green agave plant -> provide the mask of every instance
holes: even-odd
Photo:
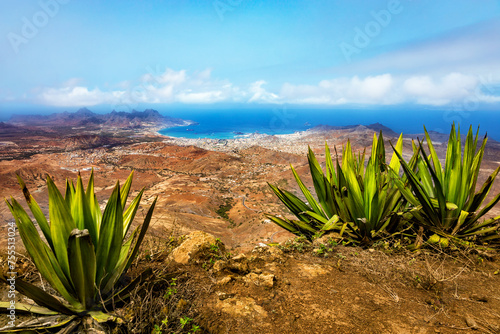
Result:
[[[402,204],[400,191],[387,171],[384,142],[381,131],[379,137],[374,134],[371,155],[365,169],[365,151],[357,156],[353,153],[349,140],[343,150],[342,165],[336,159],[336,172],[328,145],[325,145],[326,175],[323,171],[312,150],[309,148],[308,160],[317,200],[313,196],[302,181],[293,166],[291,168],[295,178],[307,202],[303,201],[293,194],[273,185],[269,186],[285,205],[299,220],[293,220],[267,215],[272,221],[293,233],[299,235],[304,235],[310,239],[317,233],[336,230],[342,235],[346,230],[351,239],[364,243],[368,243],[387,232],[392,233],[397,230],[402,216],[397,214],[399,208]],[[389,164],[391,170],[398,171],[400,167],[400,161],[394,153]],[[403,138],[401,134],[397,142],[395,150],[401,155],[403,146]],[[418,152],[415,152],[409,164],[414,166]]]
[[[66,192],[64,198],[51,178],[47,176],[47,184],[49,195],[49,221],[44,215],[22,179],[17,176],[28,205],[45,239],[43,241],[34,223],[19,203],[13,198],[6,202],[16,222],[20,236],[26,249],[43,278],[59,293],[62,298],[53,296],[32,284],[16,279],[15,288],[21,293],[34,300],[40,307],[20,303],[16,303],[16,310],[48,315],[61,314],[68,316],[50,327],[76,326],[86,317],[90,316],[98,322],[117,320],[104,311],[112,309],[116,302],[125,300],[133,287],[153,273],[150,269],[144,272],[127,286],[120,289],[119,282],[135,258],[149,225],[156,202],[156,198],[149,209],[142,225],[138,227],[127,237],[132,222],[136,214],[144,189],[134,198],[126,210],[125,207],[132,183],[133,171],[122,187],[117,183],[102,213],[94,191],[94,176],[92,172],[85,192],[80,174],[75,185],[66,180]],[[10,329],[5,332],[36,332],[37,324],[26,328]],[[0,305],[4,310],[10,305],[4,302]],[[6,277],[0,277],[6,283]]]
[[[470,126],[463,150],[460,129],[456,130],[454,123],[450,132],[444,166],[442,166],[428,133],[424,126],[428,150],[430,157],[424,151],[422,142],[419,143],[421,155],[417,164],[417,170],[406,164],[396,148],[395,152],[399,158],[411,189],[407,187],[398,177],[394,178],[402,194],[413,207],[410,212],[417,223],[424,227],[428,235],[435,234],[441,236],[446,245],[449,238],[464,240],[479,236],[483,241],[500,239],[499,228],[499,223],[500,216],[480,222],[479,221],[500,199],[500,193],[482,208],[480,208],[489,192],[500,169],[500,166],[487,178],[480,190],[476,192],[477,181],[487,139],[485,135],[481,145],[478,150],[478,131],[474,134]],[[436,241],[435,237],[429,239]]]

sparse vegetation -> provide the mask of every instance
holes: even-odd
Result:
[[[216,238],[215,243],[211,244],[210,244],[209,248],[205,254],[204,253],[204,258],[202,264],[202,268],[206,270],[209,270],[214,265],[217,260],[226,259],[230,257],[231,253],[225,251],[222,241],[218,238]]]
[[[127,322],[122,326],[125,333],[148,333],[152,332],[157,334],[162,333],[168,334],[173,333],[199,333],[202,329],[197,322],[199,317],[193,303],[200,291],[196,278],[171,266],[171,262],[166,264],[162,260],[155,270],[155,275],[150,279],[135,288],[131,293],[130,302],[123,308],[117,310],[118,314]]]
[[[294,239],[288,240],[283,244],[285,245],[279,245],[278,247],[282,250],[286,252],[291,252],[296,251],[300,253],[301,253],[312,248],[312,244],[311,243],[308,239],[303,236]]]
[[[220,205],[216,212],[220,217],[226,220],[230,223],[230,228],[236,227],[235,226],[235,222],[229,217],[228,212],[233,208],[234,204],[234,200],[231,196],[227,198],[223,199],[224,203]]]
[[[232,208],[234,204],[234,202],[233,198],[226,198],[224,204],[221,204],[217,210],[216,209],[216,213],[220,216],[225,219],[230,219],[228,215],[228,213]]]

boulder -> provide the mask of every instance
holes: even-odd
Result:
[[[210,249],[210,245],[213,245],[217,243],[216,238],[212,235],[205,232],[199,231],[194,231],[188,235],[181,245],[174,249],[168,258],[171,261],[181,264],[187,264],[197,257],[205,251]]]

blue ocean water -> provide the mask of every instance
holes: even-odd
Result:
[[[253,133],[263,133],[271,135],[280,134],[287,134],[306,130],[318,125],[344,126],[349,125],[380,123],[390,128],[396,132],[410,134],[423,133],[424,124],[428,130],[449,134],[452,122],[460,124],[463,134],[471,124],[475,131],[480,124],[480,134],[488,133],[488,137],[500,141],[500,120],[499,113],[495,111],[483,111],[459,112],[443,110],[345,110],[269,108],[264,109],[184,110],[169,112],[168,116],[177,117],[194,121],[199,124],[185,127],[177,127],[162,129],[161,134],[174,137],[199,138],[229,139]]]

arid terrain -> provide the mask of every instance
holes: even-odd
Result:
[[[16,179],[16,174],[21,176],[44,211],[48,212],[48,198],[45,178],[48,173],[62,190],[66,178],[75,179],[79,171],[86,181],[93,167],[95,174],[96,189],[100,203],[109,196],[116,180],[124,181],[130,172],[135,171],[132,196],[144,187],[143,208],[159,196],[144,253],[152,255],[139,266],[151,264],[179,278],[179,293],[175,303],[188,302],[189,306],[172,305],[166,315],[184,312],[192,316],[206,333],[466,333],[471,332],[500,333],[499,252],[484,253],[440,254],[425,251],[417,253],[390,248],[361,249],[338,246],[328,243],[311,245],[304,241],[286,241],[295,236],[272,223],[262,214],[267,213],[289,215],[270,190],[267,182],[298,192],[290,167],[291,163],[310,187],[306,152],[309,145],[322,159],[325,141],[340,152],[348,138],[356,151],[371,146],[374,131],[379,131],[381,125],[336,128],[324,127],[289,135],[268,136],[263,134],[231,140],[214,140],[169,138],[156,134],[157,123],[126,125],[109,123],[105,126],[73,124],[69,127],[31,126],[17,122],[0,123],[0,198],[12,196],[23,203],[23,196]],[[171,248],[160,246],[173,242],[168,237],[186,235],[195,231],[206,232],[218,238],[231,254],[179,264],[166,258]],[[483,161],[480,181],[484,181],[500,163],[500,143],[489,140]],[[6,225],[13,219],[6,205],[0,204],[0,233],[6,234]],[[447,136],[434,133],[432,137],[440,158],[445,156]],[[411,156],[411,136],[404,141],[404,157]],[[397,139],[392,131],[384,129],[384,139],[393,142]],[[499,180],[488,197],[500,192]],[[490,213],[489,217],[500,215],[498,204]],[[280,242],[281,247],[270,247],[265,244]],[[7,238],[1,238],[0,246],[5,247]],[[234,258],[239,252],[247,255]],[[387,154],[393,154],[388,144]]]

